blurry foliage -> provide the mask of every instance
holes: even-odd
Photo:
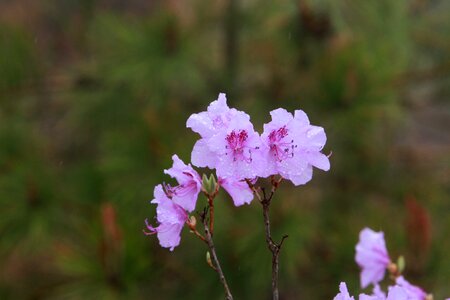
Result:
[[[281,254],[281,294],[287,299],[332,299],[340,281],[347,281],[351,290],[358,291],[358,270],[353,258],[359,230],[366,226],[384,230],[392,257],[405,254],[407,276],[440,299],[449,295],[450,243],[448,164],[448,142],[443,141],[444,157],[434,154],[423,140],[403,144],[414,115],[428,107],[448,108],[449,82],[448,2],[444,1],[401,1],[375,0],[359,2],[322,0],[281,1],[266,3],[233,0],[208,3],[193,1],[190,6],[176,1],[130,2],[90,0],[86,1],[45,1],[34,14],[33,24],[0,25],[0,255],[0,299],[222,299],[222,290],[217,277],[205,262],[205,247],[184,229],[181,244],[173,253],[159,247],[156,237],[149,238],[141,234],[145,217],[154,222],[155,206],[149,205],[155,184],[170,180],[162,171],[170,166],[170,156],[176,152],[186,162],[197,136],[184,127],[189,114],[202,110],[222,91],[228,94],[229,105],[249,112],[258,130],[269,120],[268,112],[274,108],[305,109],[314,124],[324,126],[329,138],[324,152],[331,153],[332,170],[327,173],[316,172],[310,184],[295,188],[284,182],[272,205],[274,237],[290,234]],[[237,209],[224,193],[217,200],[215,243],[236,299],[265,299],[270,293],[270,256],[264,244],[261,210],[257,202]],[[428,97],[414,101],[414,90],[422,85],[431,90]],[[200,198],[197,206],[201,209],[206,199]],[[445,122],[439,128],[446,131]]]

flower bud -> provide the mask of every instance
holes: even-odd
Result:
[[[397,261],[398,273],[402,273],[405,267],[405,260],[403,256],[399,256],[398,260]]]
[[[209,178],[204,174],[203,173],[202,182],[202,187],[203,189],[207,194],[212,195],[215,193],[217,186],[217,182],[213,174],[211,174]]]
[[[211,258],[210,253],[208,250],[206,253],[206,261],[209,266],[213,269],[216,270],[216,269],[213,264]]]
[[[195,216],[191,215],[193,216],[190,216],[189,221],[189,225],[191,228],[195,228],[196,226],[197,221],[196,220]]]

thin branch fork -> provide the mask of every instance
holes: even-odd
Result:
[[[263,213],[265,229],[266,243],[268,247],[272,254],[272,292],[274,300],[278,300],[279,298],[278,284],[279,270],[279,255],[283,244],[288,235],[284,235],[279,243],[274,241],[271,235],[271,231],[269,213],[269,209],[272,197],[273,197],[273,192],[270,193],[269,197],[266,196],[263,189],[264,198],[261,202],[263,209]]]
[[[225,291],[225,295],[227,300],[234,300],[230,290],[223,272],[218,258],[216,252],[212,237],[212,234],[210,230],[210,224],[208,224],[207,211],[208,211],[206,208],[200,216],[204,227],[205,235],[205,239],[211,255],[212,259],[213,268],[218,274]],[[211,217],[211,209],[210,212],[210,219]]]
[[[275,192],[279,186],[282,180],[282,177],[276,180],[275,176],[271,176],[270,180],[272,187],[269,194],[267,193],[265,188],[259,187],[255,187],[250,180],[246,180],[248,185],[258,199],[261,204],[263,208],[263,213],[265,232],[265,238],[268,249],[272,252],[272,288],[273,300],[278,300],[279,298],[278,284],[279,266],[279,255],[283,244],[288,235],[284,235],[279,243],[275,242],[272,237],[271,232],[269,212],[271,201]]]

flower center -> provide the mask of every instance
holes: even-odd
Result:
[[[288,135],[288,129],[284,126],[276,130],[271,131],[268,137],[270,150],[273,156],[280,162],[286,159],[294,157],[294,149],[297,148],[297,145],[294,145],[294,140],[289,141],[285,141],[285,139]]]
[[[234,161],[239,160],[244,161],[251,162],[252,158],[251,157],[251,149],[246,145],[248,138],[248,134],[246,130],[241,130],[237,131],[233,130],[232,132],[227,135],[225,139],[226,139],[227,145],[225,146],[227,150],[226,155],[232,155]]]

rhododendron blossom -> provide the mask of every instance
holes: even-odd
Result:
[[[227,106],[225,94],[220,94],[218,99],[210,104],[206,112],[191,115],[187,122],[187,127],[200,134],[202,138],[194,146],[191,159],[193,164],[200,167],[216,168],[217,176],[224,178],[233,178],[233,180],[238,180],[256,177],[264,167],[265,161],[261,159],[259,152],[261,141],[258,133],[255,132],[249,116],[243,112]]]
[[[172,156],[173,161],[173,165],[171,169],[164,170],[164,173],[169,175],[177,180],[180,185],[173,187],[166,185],[166,191],[174,202],[189,212],[192,212],[195,208],[195,207],[199,192],[201,191],[202,182],[200,177],[198,173],[192,168],[190,164],[186,165],[183,161],[179,159],[177,155]]]
[[[365,228],[360,232],[359,241],[356,247],[356,254],[355,259],[358,265],[362,268],[361,275],[361,287],[365,288],[371,283],[375,285],[383,279],[385,274],[386,269],[391,261],[386,248],[383,232],[376,232],[368,228]]]
[[[304,184],[311,180],[312,176],[312,166],[328,171],[330,167],[328,157],[320,152],[326,142],[326,136],[322,127],[311,125],[307,116],[302,110],[296,110],[294,115],[284,109],[280,108],[270,112],[272,118],[271,122],[264,124],[264,131],[261,137],[263,144],[263,149],[266,165],[261,177],[266,177],[270,175],[280,174],[282,177],[290,180],[296,185]]]
[[[233,118],[237,118],[249,122],[250,118],[246,113],[237,110],[233,108],[229,108],[226,102],[226,96],[224,93],[220,93],[218,99],[214,101],[208,106],[207,111],[193,114],[188,118],[186,126],[201,135],[201,139],[195,143],[192,153],[191,160],[194,165],[200,167],[208,167],[212,169],[216,167],[217,158],[216,154],[208,147],[210,138],[222,131],[226,131]]]
[[[403,287],[397,285],[389,287],[389,291],[387,296],[382,292],[380,290],[372,295],[360,294],[358,299],[361,300],[414,300],[417,298],[410,298],[407,293]],[[354,297],[350,295],[347,289],[345,282],[341,282],[339,286],[340,292],[335,296],[333,300],[354,300]]]
[[[163,185],[157,185],[154,190],[154,199],[150,202],[157,205],[156,213],[159,225],[156,227],[151,226],[146,219],[146,225],[149,232],[145,231],[143,232],[148,235],[155,234],[156,233],[161,246],[165,248],[170,248],[171,252],[180,242],[180,237],[181,231],[188,218],[187,212],[179,205],[173,202],[167,195],[163,189]]]

